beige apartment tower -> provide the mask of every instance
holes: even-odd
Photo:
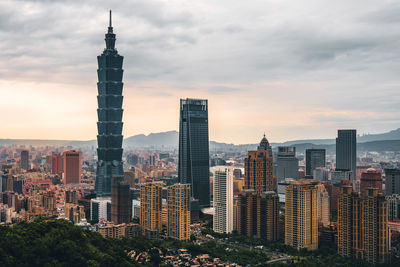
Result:
[[[311,250],[316,250],[318,247],[318,190],[316,186],[319,182],[302,180],[300,181],[295,181],[286,187],[285,208],[285,244],[293,247],[299,250],[300,249],[305,248]]]
[[[273,165],[272,150],[264,134],[264,137],[261,141],[256,151],[248,151],[248,156],[245,160],[245,189],[253,189],[259,194],[263,192],[270,191],[277,191],[277,182],[273,174]]]
[[[180,240],[186,240],[190,238],[190,219],[191,215],[190,210],[190,184],[175,184],[168,187],[167,192],[167,206],[168,214],[167,219],[168,221],[167,226],[168,236]]]
[[[162,229],[162,218],[161,214],[162,206],[162,185],[157,183],[148,183],[140,185],[140,222],[142,229],[146,236],[151,236],[149,237],[158,236]]]
[[[338,254],[348,257],[360,258],[372,264],[377,264],[386,263],[390,260],[389,247],[388,212],[388,203],[384,196],[380,193],[378,188],[367,188],[361,198],[358,193],[352,192],[351,186],[343,186],[338,201]]]

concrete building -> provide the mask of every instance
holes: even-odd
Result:
[[[347,170],[343,170],[337,169],[336,170],[331,172],[331,178],[330,180],[332,184],[340,183],[343,180],[352,180],[353,175],[352,171]]]
[[[326,163],[326,150],[324,149],[306,149],[306,175],[308,176],[312,176],[314,175],[313,171],[317,168],[321,167],[325,167]]]
[[[303,248],[311,250],[316,250],[318,247],[318,190],[316,186],[319,182],[313,181],[300,180],[292,182],[289,186],[286,187],[285,202],[285,244],[293,247],[299,250]]]
[[[361,173],[360,186],[361,194],[362,196],[366,195],[367,189],[368,188],[377,188],[379,193],[382,193],[382,187],[383,182],[381,173],[372,168],[370,168],[366,171]]]
[[[383,195],[379,193],[377,188],[367,188],[365,195],[360,197],[359,193],[353,192],[352,186],[342,186],[342,193],[339,198],[338,203],[338,254],[348,257],[360,258],[372,264],[377,264],[386,263],[390,260],[389,247],[388,212],[388,204]]]
[[[386,196],[386,200],[388,201],[388,220],[391,221],[400,220],[400,195],[396,194],[394,194],[392,195]]]
[[[143,231],[146,236],[151,237],[157,237],[162,229],[162,218],[161,214],[162,206],[162,185],[158,183],[148,183],[140,185],[140,222]]]
[[[62,160],[62,156],[59,154],[52,154],[51,157],[51,172],[52,174],[61,175],[62,171],[63,171],[62,168],[63,164]]]
[[[79,223],[82,219],[86,219],[85,210],[83,206],[72,203],[66,203],[64,207],[64,210],[65,218],[69,220],[75,224]]]
[[[352,180],[356,180],[356,167],[357,153],[356,149],[357,147],[356,134],[356,130],[338,130],[338,136],[336,139],[336,169],[344,170],[348,170],[352,172]]]
[[[327,190],[323,184],[319,184],[316,186],[318,190],[318,218],[319,224],[327,228],[330,224],[330,199],[329,194]]]
[[[29,151],[27,150],[22,150],[21,153],[21,157],[20,164],[21,168],[25,170],[29,169]]]
[[[248,151],[248,156],[245,160],[245,189],[254,189],[258,193],[269,191],[277,191],[277,182],[273,174],[273,161],[271,148],[268,141],[264,136],[261,141],[257,151]]]
[[[130,186],[128,182],[124,181],[123,176],[115,175],[112,177],[111,194],[111,221],[115,224],[129,223],[131,218],[131,206],[132,204],[130,192]]]
[[[296,157],[296,149],[295,147],[291,147],[281,146],[282,147],[278,147],[277,157],[276,166],[275,164],[276,174],[277,178],[279,182],[288,178],[298,179],[299,163],[298,159]]]
[[[80,182],[82,167],[81,156],[81,152],[79,151],[71,150],[63,153],[63,158],[64,184],[79,184]]]
[[[94,199],[91,199],[91,206],[90,211],[91,209],[91,214],[90,219],[94,221],[100,221],[104,220],[107,221],[111,221],[111,199],[109,198],[98,198]]]
[[[191,217],[190,210],[190,194],[191,192],[189,184],[174,184],[176,185],[169,186],[167,190],[167,228],[168,236],[180,240],[186,240],[190,239],[190,221]]]
[[[213,231],[220,233],[231,233],[233,229],[233,169],[230,167],[221,167],[215,172],[215,176],[213,186],[213,197],[214,195],[213,203],[215,214],[213,218]]]
[[[386,168],[385,171],[385,194],[388,195],[396,194],[400,194],[400,169]]]

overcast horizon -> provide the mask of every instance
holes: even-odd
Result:
[[[270,142],[280,142],[298,139],[323,139],[336,137],[337,129],[355,128],[358,134],[386,132],[400,128],[399,94],[400,34],[400,3],[393,1],[329,1],[321,0],[292,2],[288,0],[252,1],[164,1],[144,0],[136,1],[95,1],[5,0],[0,3],[0,44],[2,60],[0,67],[0,111],[3,115],[0,139],[94,140],[96,136],[97,108],[97,57],[105,48],[104,37],[108,24],[108,10],[112,9],[117,51],[124,56],[124,117],[124,136],[178,130],[180,98],[204,98],[209,100],[209,126],[210,140],[238,144],[258,143],[264,131]]]

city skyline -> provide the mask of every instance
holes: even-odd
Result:
[[[213,3],[206,1],[199,3],[152,1],[127,1],[110,6],[114,11],[114,25],[121,37],[117,47],[126,58],[124,114],[125,124],[123,135],[146,134],[178,129],[179,116],[176,112],[181,97],[209,99],[210,115],[210,140],[238,143],[257,143],[260,134],[265,131],[270,141],[276,142],[294,139],[334,137],[336,129],[356,128],[359,133],[380,133],[398,128],[400,115],[396,107],[399,102],[397,68],[399,21],[395,18],[400,5],[392,2],[355,1],[345,5],[309,0],[306,8],[288,1],[255,2],[251,6],[244,3]],[[108,4],[94,6],[92,2],[26,1],[5,1],[0,4],[3,20],[0,34],[5,35],[2,52],[4,64],[0,71],[0,85],[3,94],[0,100],[0,111],[13,116],[4,116],[5,126],[0,131],[2,138],[17,138],[85,140],[96,139],[96,101],[93,97],[96,91],[95,55],[102,47],[97,37],[103,34],[100,25],[107,23]]]

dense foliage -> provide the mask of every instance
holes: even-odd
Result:
[[[128,244],[122,240],[117,240],[105,239],[98,233],[83,230],[64,220],[39,220],[31,223],[22,222],[11,227],[3,226],[0,227],[0,266],[135,266],[134,262],[130,260],[124,251]]]

